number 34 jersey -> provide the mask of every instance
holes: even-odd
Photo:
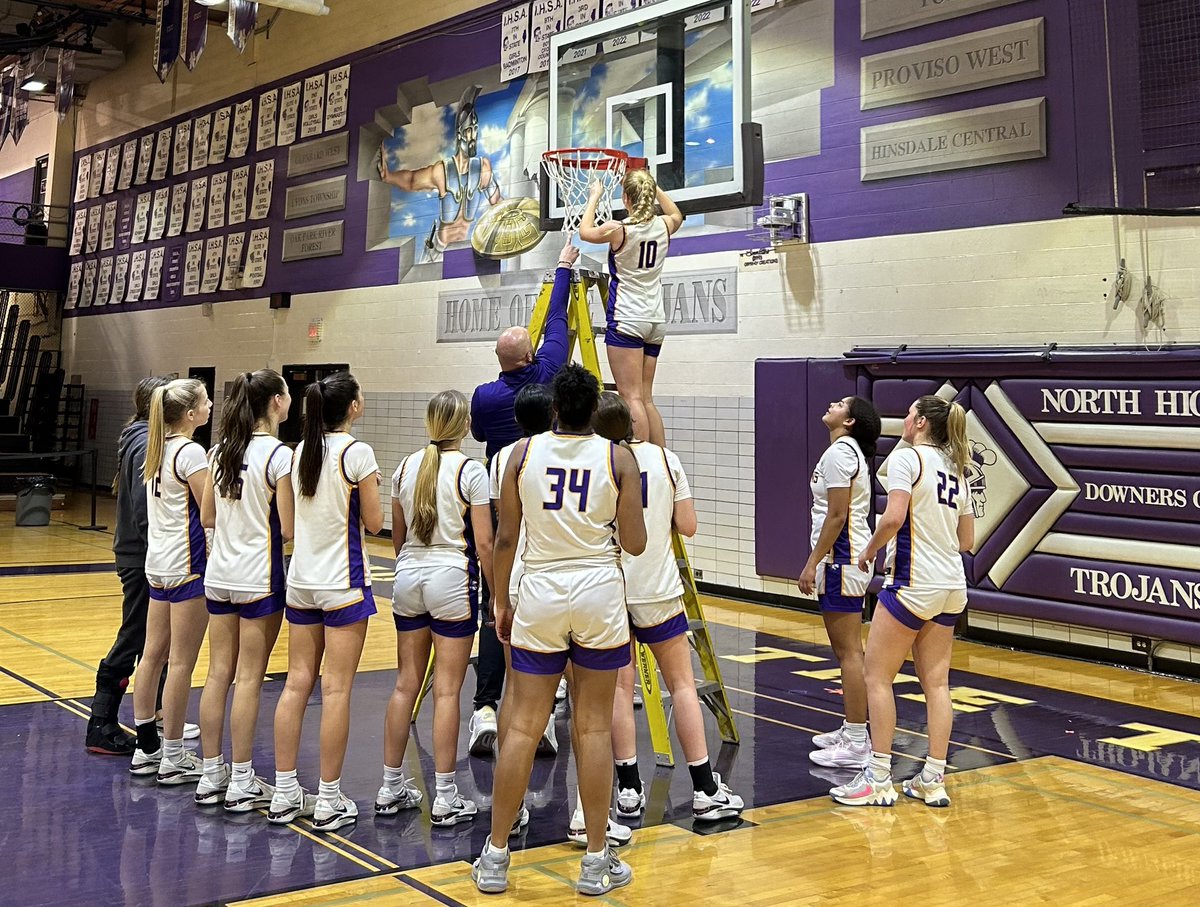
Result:
[[[615,528],[618,488],[615,476],[615,444],[595,434],[580,435],[548,432],[531,437],[518,470],[518,480],[526,537],[523,559],[527,572],[559,563],[586,566],[618,563],[619,555]]]
[[[940,449],[925,445],[895,451],[887,463],[887,490],[911,492],[911,500],[905,520],[894,539],[889,543],[887,559],[891,574],[889,588],[962,589],[966,585],[963,563],[958,548],[957,526],[960,516],[970,513],[970,493],[967,481]]]

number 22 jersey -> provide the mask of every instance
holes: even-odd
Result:
[[[959,519],[970,505],[969,487],[962,475],[940,449],[925,444],[899,450],[892,454],[887,464],[887,491],[907,491],[912,493],[908,512],[895,538],[889,542],[887,560],[891,573],[888,588],[964,589],[966,585],[962,558],[958,548],[957,528]]]

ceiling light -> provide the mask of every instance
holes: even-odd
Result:
[[[46,90],[49,83],[39,76],[30,76],[21,85],[19,89],[28,92],[42,92]]]

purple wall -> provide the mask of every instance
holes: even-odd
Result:
[[[6,202],[27,203],[32,199],[34,184],[34,168],[29,168],[0,178],[0,203]]]
[[[828,440],[816,419],[828,399],[853,387],[873,401],[883,417],[901,418],[913,399],[950,383],[972,418],[973,443],[991,437],[987,455],[978,452],[973,491],[981,486],[990,500],[977,500],[983,516],[991,505],[992,533],[965,559],[972,606],[995,612],[1087,625],[1186,642],[1200,641],[1200,571],[1149,565],[1130,542],[1200,547],[1200,482],[1196,478],[1196,453],[1180,429],[1195,432],[1200,423],[1200,347],[1183,347],[1155,354],[1139,350],[915,350],[911,351],[857,350],[841,360],[759,360],[756,364],[756,569],[764,576],[796,577],[808,555],[808,475]],[[1024,444],[987,394],[1000,390],[1026,422],[1054,423],[1066,431],[1080,425],[1118,426],[1162,433],[1139,447],[1097,445],[1078,435],[1047,443],[1043,453]],[[1112,557],[1089,542],[1087,558],[1032,550],[1049,532],[1117,543]],[[1064,468],[1079,489],[1065,504],[1050,506],[1064,484],[1051,474]],[[1017,544],[1023,554],[1011,574],[994,571],[1001,556],[1012,554]],[[1039,538],[1021,541],[1020,534],[1033,519],[1050,519]],[[882,438],[875,468],[895,446],[895,438]],[[1005,488],[1022,489],[1005,505]],[[876,510],[886,502],[877,482]]]

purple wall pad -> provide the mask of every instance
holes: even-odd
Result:
[[[971,410],[980,423],[1004,450],[1009,459],[1033,487],[1053,488],[1053,483],[1024,448],[998,414],[986,396],[983,388],[975,387],[971,399]]]
[[[1108,122],[1107,75],[1102,54],[1104,27],[1103,6],[1071,4],[1068,0],[1030,0],[1022,3],[863,41],[859,36],[859,3],[837,3],[834,27],[835,84],[821,95],[822,149],[816,157],[774,162],[766,166],[766,193],[809,192],[813,240],[828,241],[1058,218],[1066,202],[1112,203],[1111,146],[1092,137]],[[282,196],[289,181],[284,174],[287,148],[248,153],[241,164],[274,157],[277,167],[271,218],[247,226],[272,226],[267,277],[263,288],[206,294],[176,299],[71,310],[71,316],[260,297],[279,291],[316,292],[392,284],[398,280],[400,253],[396,248],[365,250],[368,180],[357,179],[360,127],[373,121],[377,109],[395,104],[397,85],[424,80],[431,85],[499,64],[499,19],[505,3],[496,3],[473,13],[191,111],[166,122],[173,124],[350,61],[349,158],[346,210],[287,222],[287,228],[344,218],[344,253],[336,258],[282,263]],[[1047,158],[863,183],[859,172],[859,130],[865,125],[886,123],[1044,95],[1048,105]],[[859,60],[863,56],[1035,17],[1045,17],[1047,73],[1042,78],[866,112],[859,110]],[[679,238],[673,255],[743,249],[754,243],[745,232]],[[1117,158],[1122,186],[1141,186],[1139,129],[1121,129]],[[495,264],[448,255],[443,276],[495,273]],[[1127,125],[1140,106],[1135,93],[1120,98],[1119,121]],[[1110,19],[1136,31],[1136,10],[1110,13]],[[231,169],[228,163],[153,184],[168,185],[222,168]],[[139,187],[102,197],[131,205]],[[233,230],[187,234],[190,241]],[[159,242],[168,249],[182,247],[186,239]],[[1129,64],[1136,79],[1136,55],[1128,54]],[[116,145],[145,131],[108,143]],[[335,169],[311,178],[333,176]]]
[[[1137,418],[1138,424],[1179,426],[1184,425],[1200,426],[1200,390],[1193,375],[1192,380],[1180,381],[1151,380],[1139,383],[1109,380],[1056,382],[1025,379],[999,381],[1000,386],[1021,411],[1037,415],[1037,422],[1094,423],[1098,415],[1127,415]]]
[[[1195,451],[1181,450],[1150,450],[1142,448],[1111,448],[1065,445],[1052,445],[1051,449],[1064,465],[1071,468],[1114,469],[1134,470],[1147,472],[1184,473],[1195,470],[1197,465],[1197,455]]]
[[[974,589],[969,591],[969,608],[986,612],[1060,623],[1087,626],[1110,631],[1171,641],[1189,645],[1200,645],[1200,621],[1188,621],[1138,613],[1097,608],[1090,606],[1006,594],[1001,592]]]
[[[936,380],[902,379],[884,379],[872,383],[869,390],[871,398],[881,416],[901,418],[905,417],[911,404],[919,397],[936,393],[944,382]]]
[[[976,554],[976,564],[980,566],[976,580],[987,573],[1024,527],[1025,524],[1052,495],[1052,489],[1031,488],[1013,507],[1000,525],[996,527]]]
[[[1141,517],[1148,521],[1179,520],[1189,522],[1200,522],[1200,475],[1174,476],[1163,474],[1146,474],[1126,472],[1072,470],[1072,475],[1083,490],[1071,509],[1092,513],[1131,517]],[[1193,458],[1200,462],[1200,457],[1193,452]]]
[[[1025,347],[961,347],[913,348],[897,354],[894,348],[857,347],[843,355],[846,359],[863,366],[869,374],[878,377],[927,377],[932,374],[945,377],[1001,379],[1052,374],[1057,379],[1072,377],[1091,379],[1100,371],[1129,379],[1146,378],[1178,378],[1194,380],[1200,369],[1200,346],[1183,345],[1150,353],[1140,347],[1048,347],[1044,349]]]
[[[66,249],[60,247],[34,246],[0,243],[0,285],[7,289],[30,291],[65,292],[68,269]]]
[[[1117,516],[1075,512],[1068,511],[1061,516],[1051,529],[1055,532],[1089,535],[1100,535],[1106,532],[1122,535],[1134,535],[1145,540],[1167,544],[1187,544],[1200,547],[1200,528],[1193,524],[1158,519],[1152,520],[1138,520]]]

